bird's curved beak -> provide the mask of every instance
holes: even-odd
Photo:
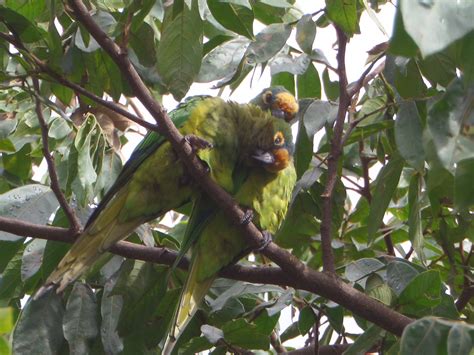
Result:
[[[259,163],[264,166],[266,165],[270,165],[275,163],[275,157],[271,152],[265,151],[261,149],[257,149],[252,156],[253,159]]]
[[[289,163],[290,159],[290,154],[286,148],[278,148],[271,151],[266,151],[261,149],[257,149],[252,156],[252,157],[258,164],[262,166],[268,171],[273,172],[277,172],[287,167]]]

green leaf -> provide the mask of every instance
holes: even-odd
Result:
[[[72,132],[72,128],[70,124],[64,119],[60,117],[53,119],[50,125],[48,133],[48,136],[55,139],[59,140],[65,138],[68,134]]]
[[[236,72],[250,41],[245,38],[237,38],[227,42],[222,45],[218,46],[208,53],[203,59],[201,67],[198,75],[195,81],[203,83],[222,79],[225,77],[232,75]]]
[[[426,86],[424,82],[418,67],[415,61],[413,60],[408,61],[407,59],[403,58],[396,58],[395,62],[397,66],[397,69],[395,73],[394,83],[397,90],[400,95],[405,99],[416,99],[423,98],[426,93]]]
[[[386,265],[376,259],[372,258],[363,258],[353,262],[346,266],[345,273],[345,278],[351,282],[356,282],[377,271],[381,270]]]
[[[455,171],[454,188],[454,202],[456,206],[459,210],[463,210],[468,209],[474,205],[474,186],[473,182],[474,176],[474,158],[463,160],[457,163]]]
[[[44,31],[37,27],[25,17],[14,11],[10,9],[4,7],[0,7],[0,19],[11,27],[16,33],[20,38],[23,43],[31,43],[36,41],[40,41],[43,39]]]
[[[348,349],[344,351],[344,355],[353,355],[364,354],[371,351],[369,350],[379,341],[382,336],[382,329],[377,326],[372,324],[366,331],[359,336],[357,338],[354,342]]]
[[[282,86],[294,95],[295,95],[295,87],[294,76],[289,73],[285,72],[281,72],[281,73],[274,75],[272,73],[271,86]]]
[[[463,323],[459,324],[455,324],[450,330],[448,334],[448,355],[459,355],[472,353],[473,348],[474,332],[474,327],[467,327]]]
[[[368,223],[368,241],[372,242],[379,228],[382,223],[385,212],[396,190],[404,164],[403,160],[398,156],[393,156],[391,160],[383,167],[378,175],[369,214]]]
[[[10,333],[13,328],[14,324],[14,315],[13,308],[9,307],[4,307],[6,308],[0,308],[0,334],[6,334]]]
[[[423,252],[423,247],[424,239],[423,235],[421,214],[422,200],[422,178],[420,174],[415,174],[411,179],[409,187],[408,199],[409,215],[408,221],[409,231],[409,237],[414,249],[421,260],[425,259]]]
[[[267,350],[269,347],[269,338],[264,334],[260,333],[255,325],[247,322],[245,319],[239,319],[226,323],[222,328],[223,334],[226,341],[233,345],[239,346],[248,349],[256,349]]]
[[[197,1],[194,0],[191,10],[185,5],[183,9],[177,16],[173,17],[169,10],[163,22],[161,39],[158,46],[157,53],[157,69],[163,83],[165,90],[171,92],[176,100],[180,101],[186,94],[198,73],[200,68],[202,55],[202,23],[197,6]]]
[[[306,71],[303,75],[298,75],[297,78],[298,97],[300,100],[304,98],[314,98],[321,99],[321,84],[318,73],[314,65],[310,63]]]
[[[22,246],[15,255],[9,262],[5,268],[0,276],[0,300],[4,300],[9,301],[13,298],[21,297],[23,285],[21,281],[21,258],[24,248],[24,244]]]
[[[257,34],[255,40],[251,42],[247,50],[247,56],[250,64],[266,62],[278,53],[284,46],[291,33],[292,27],[284,24],[271,24]]]
[[[466,124],[474,119],[474,111],[470,110],[469,108],[474,98],[474,92],[470,91],[465,87],[461,80],[458,79],[451,84],[446,91],[432,106],[428,112],[428,118],[427,122],[429,130],[433,138],[433,142],[439,159],[444,167],[453,173],[455,164],[464,159],[468,159],[474,157],[474,140],[469,135],[465,135],[462,129],[464,124]]]
[[[117,331],[117,327],[123,303],[123,299],[121,295],[112,295],[111,292],[113,288],[114,279],[111,279],[105,284],[104,291],[101,302],[101,314],[102,320],[100,330],[101,338],[104,349],[106,353],[117,354],[123,350],[123,343]]]
[[[280,73],[290,73],[296,75],[300,75],[304,74],[308,67],[311,62],[310,57],[306,54],[302,54],[297,57],[294,57],[288,54],[282,54],[280,53],[270,62],[270,66],[272,77]]]
[[[94,292],[88,285],[76,281],[66,303],[66,311],[64,315],[63,325],[64,335],[69,344],[70,354],[83,354],[88,353],[88,341],[93,339],[98,336],[99,332],[98,317],[98,307]]]
[[[391,54],[403,56],[408,58],[413,57],[417,54],[418,48],[416,44],[410,36],[406,31],[403,20],[399,5],[396,10],[393,32],[390,42],[389,51]]]
[[[339,97],[339,85],[338,81],[331,81],[328,70],[329,69],[325,68],[322,75],[323,83],[324,87],[324,91],[328,99],[332,101],[336,101]]]
[[[305,52],[309,54],[311,53],[314,41],[316,34],[316,23],[312,19],[311,14],[304,14],[298,22],[296,28],[297,29],[296,34],[296,40],[301,49]]]
[[[57,209],[58,203],[52,190],[46,186],[38,184],[31,184],[10,190],[0,196],[0,216],[15,218],[37,224],[44,225],[47,223],[52,213]],[[16,241],[24,238],[5,232],[0,232],[0,240],[9,241]]]
[[[0,140],[2,140],[8,137],[13,131],[16,128],[17,124],[18,121],[15,119],[5,119],[1,121],[0,122]]]
[[[22,257],[21,272],[21,279],[23,282],[31,277],[36,274],[41,267],[43,259],[43,254],[46,246],[47,240],[35,239],[29,242],[24,252]]]
[[[332,21],[337,25],[350,37],[358,31],[358,19],[356,5],[356,0],[326,0],[326,13],[330,20]]]
[[[400,3],[405,29],[417,44],[421,51],[422,55],[426,57],[431,54],[436,53],[474,29],[474,23],[471,16],[474,12],[474,4],[470,1],[418,1],[402,0]]]
[[[50,354],[59,354],[63,341],[62,321],[64,310],[61,297],[54,292],[50,292],[37,300],[30,299],[24,308],[16,325],[13,335],[13,353],[20,354],[37,354],[41,353]]]
[[[250,39],[253,39],[253,22],[254,18],[252,10],[244,6],[240,6],[232,3],[209,0],[206,2],[212,14],[218,22],[226,28]]]
[[[414,277],[402,292],[400,293],[398,302],[402,305],[407,312],[416,312],[422,310],[422,308],[429,308],[434,307],[440,303],[441,299],[441,280],[439,272],[434,270],[430,270],[421,273]]]
[[[387,282],[397,295],[400,295],[402,292],[411,281],[412,279],[418,275],[418,271],[414,268],[410,266],[408,262],[400,261],[391,261],[387,266]]]
[[[300,312],[299,314],[298,325],[299,330],[301,335],[304,335],[314,326],[316,321],[316,317],[313,310],[310,306],[305,306]]]
[[[398,150],[403,158],[412,166],[420,172],[424,169],[424,152],[422,142],[422,125],[420,116],[414,102],[401,102],[395,123],[395,137]]]
[[[440,350],[444,348],[445,349],[444,345],[449,329],[449,324],[439,322],[435,317],[427,317],[414,321],[405,328],[402,335],[400,353],[402,355],[410,355],[415,354],[426,355],[437,354],[441,352]]]

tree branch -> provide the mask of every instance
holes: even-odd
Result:
[[[116,63],[129,83],[135,95],[148,110],[159,124],[158,129],[170,142],[175,151],[190,173],[215,202],[219,205],[233,222],[241,226],[243,235],[250,246],[258,246],[262,241],[262,235],[253,223],[243,225],[239,223],[244,218],[244,213],[231,197],[209,177],[206,170],[194,153],[191,147],[183,138],[159,103],[155,101],[153,97],[141,79],[127,56],[113,40],[107,36],[93,20],[84,4],[79,0],[69,0],[75,16]],[[271,283],[272,278],[277,274],[287,279],[290,286],[309,290],[340,304],[360,316],[400,336],[404,327],[409,324],[412,320],[392,310],[375,300],[370,298],[339,280],[326,274],[317,272],[307,267],[286,250],[279,248],[275,243],[270,243],[262,253],[280,266],[283,270],[273,268],[264,270],[265,276],[264,283]],[[223,272],[227,272],[227,267]]]
[[[335,25],[338,41],[338,50],[337,55],[339,82],[339,103],[337,116],[334,127],[334,133],[331,142],[331,148],[327,162],[328,165],[326,186],[322,195],[323,201],[321,228],[321,235],[323,266],[323,270],[335,275],[335,266],[334,257],[331,244],[332,235],[332,198],[334,190],[338,177],[337,167],[339,158],[342,151],[342,138],[343,128],[347,110],[350,104],[350,97],[347,91],[348,84],[345,63],[345,57],[347,38],[343,31]]]
[[[414,320],[392,310],[381,303],[365,295],[338,279],[322,273],[306,268],[302,273],[290,274],[277,267],[247,267],[240,265],[229,265],[218,274],[222,277],[254,283],[284,285],[318,294],[332,300],[358,315],[397,335],[401,335],[404,328]],[[78,236],[67,229],[58,227],[38,225],[11,218],[0,217],[0,230],[23,236],[69,243],[73,243]],[[150,247],[124,241],[118,243],[111,248],[109,252],[129,258],[162,264],[172,265],[177,257],[177,253],[166,248]],[[182,268],[187,268],[190,262],[184,257],[178,266]]]
[[[48,136],[48,127],[43,115],[41,101],[35,96],[35,109],[41,129],[42,138],[43,154],[46,160],[51,183],[50,184],[51,188],[55,195],[61,207],[64,211],[69,221],[71,232],[75,234],[80,231],[81,225],[73,209],[69,205],[64,195],[61,190],[55,166],[54,161],[49,149]],[[33,78],[33,87],[35,92],[39,95],[39,82],[37,78]]]
[[[0,33],[0,38],[4,39],[17,48],[27,54],[26,58],[30,60],[41,72],[45,73],[62,85],[69,88],[78,93],[105,107],[126,117],[132,121],[152,131],[159,131],[157,126],[142,119],[118,105],[115,102],[106,100],[85,89],[76,83],[70,81],[50,67],[49,67],[47,63],[41,60],[27,50],[27,49],[19,39],[14,36],[1,32]],[[29,74],[39,74],[35,72]]]

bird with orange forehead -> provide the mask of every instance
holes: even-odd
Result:
[[[276,212],[261,213],[256,200],[266,198],[270,187],[283,171],[289,176],[288,186],[292,185],[294,168],[291,160],[292,148],[291,130],[285,120],[291,120],[295,115],[298,107],[295,98],[281,87],[266,89],[249,104],[240,104],[210,97],[198,96],[190,98],[168,114],[181,132],[196,149],[196,154],[208,167],[211,178],[244,205],[254,210],[262,228],[275,231],[286,209],[289,194],[286,190],[279,200]],[[124,239],[142,224],[163,215],[168,211],[178,209],[190,202],[194,202],[193,211],[197,210],[195,201],[200,200],[201,191],[188,175],[187,171],[169,143],[164,137],[155,132],[150,132],[135,149],[116,180],[89,218],[85,229],[34,297],[38,297],[53,287],[59,293],[79,277],[106,251],[117,242]],[[224,261],[215,260],[215,267],[208,269],[217,270],[232,260],[230,253]],[[244,176],[237,180],[237,175]]]

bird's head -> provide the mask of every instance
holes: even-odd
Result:
[[[281,118],[288,122],[292,121],[295,117],[299,109],[298,102],[294,96],[282,86],[276,86],[274,87],[266,88],[250,102],[258,106],[263,110],[272,112],[271,113],[274,117]]]
[[[252,158],[256,164],[261,166],[268,171],[275,173],[286,168],[290,163],[294,152],[294,148],[291,129],[287,122],[280,119],[273,119],[271,122],[271,126],[266,133],[264,138],[252,154]]]

